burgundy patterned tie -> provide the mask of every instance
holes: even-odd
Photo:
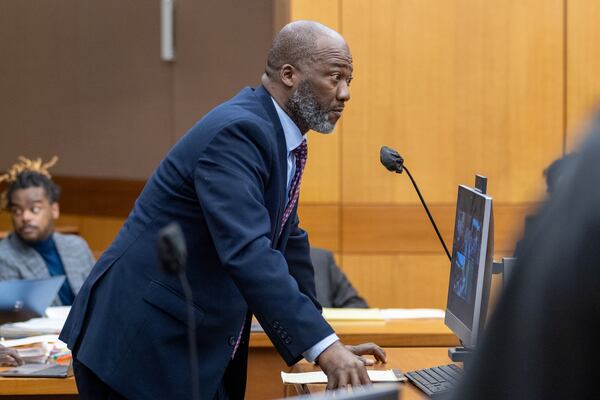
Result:
[[[307,160],[307,144],[305,138],[298,147],[292,151],[296,159],[296,169],[292,180],[288,197],[289,200],[283,215],[279,233],[281,234],[283,227],[291,214],[298,200],[300,188],[300,185],[304,168]]]
[[[291,214],[298,199],[302,175],[307,159],[307,144],[305,138],[298,147],[292,151],[296,159],[296,167],[288,196],[289,200],[283,215],[279,233],[281,234],[284,225]],[[234,358],[240,343],[243,332],[244,325],[241,326],[231,357],[232,360]]]

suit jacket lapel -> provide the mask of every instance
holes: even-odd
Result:
[[[73,282],[74,277],[75,277],[81,273],[81,265],[82,261],[79,257],[78,253],[73,251],[74,249],[70,248],[65,242],[61,234],[54,233],[54,239],[58,253],[62,262],[66,277],[72,289],[74,287]]]
[[[279,169],[278,169],[280,181],[282,184],[278,192],[279,193],[278,206],[276,213],[276,217],[272,224],[272,242],[274,247],[279,240],[279,236],[281,221],[286,207],[287,191],[287,146],[282,125],[274,105],[273,105],[271,96],[265,88],[261,85],[256,90],[275,128],[275,137],[277,145],[277,150]]]
[[[42,257],[33,249],[25,243],[13,232],[8,238],[15,249],[15,258],[22,264],[24,268],[30,271],[31,275],[37,278],[40,277],[44,277],[49,278],[50,276],[46,265]]]

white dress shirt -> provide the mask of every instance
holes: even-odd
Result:
[[[273,103],[275,107],[284,132],[287,150],[287,180],[286,201],[288,200],[289,192],[292,178],[295,171],[296,160],[293,152],[302,142],[307,137],[303,135],[297,126],[272,97]],[[310,362],[314,362],[319,355],[326,349],[335,342],[339,340],[338,336],[334,333],[333,333],[302,353],[305,359]]]

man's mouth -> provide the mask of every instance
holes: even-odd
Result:
[[[20,229],[21,234],[22,233],[31,233],[37,231],[37,227],[33,226],[25,226]]]
[[[343,110],[343,108],[334,108],[333,110],[332,108],[330,112],[334,114],[337,118],[340,118],[342,114]]]

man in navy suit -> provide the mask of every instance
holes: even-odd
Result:
[[[243,89],[238,95],[208,113],[170,151],[149,180],[119,234],[95,266],[76,299],[60,337],[73,350],[75,371],[81,398],[190,399],[191,378],[199,380],[202,399],[241,399],[244,395],[250,319],[254,313],[285,362],[290,365],[303,358],[317,362],[329,377],[329,388],[370,383],[360,353],[370,353],[383,362],[386,356],[376,344],[353,348],[342,345],[328,323],[322,318],[317,300],[307,234],[297,224],[298,190],[306,155],[305,133],[310,129],[325,133],[332,131],[349,97],[349,84],[352,78],[352,61],[348,46],[338,33],[316,22],[298,21],[287,25],[276,37],[270,50],[261,87]],[[155,243],[158,231],[173,220],[179,222],[185,235],[188,252],[186,274],[192,286],[199,355],[199,376],[190,377],[185,304],[179,279],[162,274],[156,260]]]

